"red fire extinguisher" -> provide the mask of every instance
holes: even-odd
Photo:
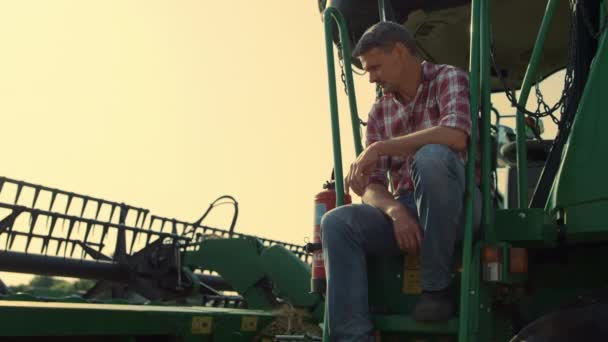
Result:
[[[323,187],[325,190],[319,193],[315,197],[313,243],[308,244],[307,247],[308,251],[312,253],[313,258],[312,263],[311,292],[316,293],[324,293],[326,289],[326,279],[323,254],[322,246],[320,222],[323,215],[335,207],[336,201],[335,182],[332,180],[325,183]],[[344,200],[344,204],[351,204],[351,199],[349,195],[345,193]]]

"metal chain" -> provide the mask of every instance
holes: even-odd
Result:
[[[546,114],[548,114],[544,116],[549,116],[556,125],[559,125],[559,120],[553,113],[559,108],[561,113],[563,112],[563,108],[565,108],[565,101],[564,93],[562,93],[562,96],[559,101],[555,104],[553,108],[549,107],[549,106],[544,100],[544,98],[540,88],[540,82],[542,81],[538,77],[535,86],[535,92],[537,100],[537,108],[534,116],[538,118],[543,116],[541,110],[541,106]]]
[[[342,45],[339,41],[337,44],[338,52],[338,60],[340,68],[341,76],[341,80],[343,84],[344,90],[345,93],[347,97],[349,96],[345,72],[343,54],[343,49]]]
[[[553,114],[560,108],[560,114],[564,112],[567,95],[572,84],[573,66],[573,61],[574,51],[572,42],[569,43],[568,58],[565,75],[564,78],[564,87],[560,99],[551,108],[545,101],[539,85],[541,79],[537,79],[535,86],[535,91],[537,98],[537,109],[533,112],[526,109],[524,105],[520,106],[515,96],[515,91],[509,88],[497,65],[494,54],[494,48],[493,35],[491,35],[491,46],[490,55],[493,68],[501,83],[505,92],[505,94],[511,105],[521,112],[538,120],[539,119],[549,116],[555,124],[560,125],[560,120]],[[545,110],[541,112],[541,106]],[[571,33],[571,40],[574,39]]]
[[[550,116],[555,123],[558,124],[560,120],[555,117],[554,113],[564,105],[566,98],[566,94],[571,85],[571,75],[572,71],[570,66],[567,69],[562,94],[560,98],[554,106],[550,107],[545,102],[537,80],[535,87],[536,96],[539,103],[537,109],[534,111],[530,111],[518,103],[515,95],[515,91],[509,88],[506,81],[500,72],[494,57],[493,51],[491,51],[492,64],[499,79],[503,87],[505,94],[511,105],[521,112],[527,115],[538,119],[543,117]],[[541,113],[540,106],[544,107],[545,111]]]
[[[340,68],[341,76],[341,80],[343,84],[344,90],[345,93],[347,97],[349,96],[347,83],[346,78],[344,63],[343,53],[343,49],[342,45],[340,42],[336,43],[338,50],[338,60]],[[365,126],[368,124],[364,121],[359,117],[358,116],[360,126]]]

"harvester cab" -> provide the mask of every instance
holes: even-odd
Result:
[[[607,1],[441,1],[427,2],[334,0],[327,3],[320,1],[325,30],[336,187],[336,206],[342,205],[344,192],[334,49],[336,45],[349,103],[355,150],[358,155],[362,150],[360,130],[352,68],[361,66],[351,58],[351,49],[368,27],[379,21],[390,20],[402,24],[414,34],[421,57],[434,63],[453,65],[469,72],[472,132],[468,152],[465,210],[466,220],[460,267],[455,273],[457,287],[454,294],[459,300],[458,315],[446,323],[421,324],[412,318],[413,306],[420,293],[420,266],[415,258],[407,255],[397,258],[368,258],[370,312],[377,338],[398,341],[563,341],[608,339],[600,317],[606,317],[608,305],[603,299],[608,292],[608,276],[599,270],[608,250],[608,228],[602,214],[608,207],[608,184],[605,180],[608,165],[603,157],[608,140],[601,130],[608,122],[605,112],[608,104],[602,90],[608,85]],[[473,238],[473,200],[475,160],[480,158],[482,203],[481,238]],[[543,97],[540,82],[557,72],[563,73],[563,89],[557,103],[549,105]],[[501,114],[494,103],[503,92],[512,110]],[[536,110],[527,106],[531,90],[536,94]]]

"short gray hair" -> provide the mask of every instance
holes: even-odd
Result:
[[[352,54],[355,59],[375,48],[379,48],[389,52],[398,43],[402,43],[409,51],[412,55],[416,56],[418,55],[418,51],[415,39],[407,29],[401,25],[393,22],[379,22],[366,30],[355,47]]]

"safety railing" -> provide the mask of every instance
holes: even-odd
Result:
[[[339,32],[340,45],[342,50],[341,54],[344,61],[344,67],[345,79],[348,92],[348,98],[351,117],[353,136],[356,155],[360,154],[363,150],[359,128],[359,121],[351,62],[351,51],[346,22],[340,11],[333,7],[329,7],[325,9],[323,16],[325,33],[327,61],[329,96],[331,119],[333,149],[336,199],[336,206],[341,206],[344,202],[344,189],[341,144],[340,131],[335,73],[333,38],[333,22],[337,25]]]
[[[490,131],[491,127],[490,117],[492,108],[491,99],[490,69],[491,57],[491,21],[490,0],[473,0],[471,6],[471,30],[470,53],[470,99],[472,128],[471,141],[477,141],[475,128],[478,113],[481,113],[480,133],[481,153],[481,171],[482,215],[481,226],[487,240],[494,240],[491,218],[492,209],[491,202],[491,186],[492,160]],[[548,0],[544,15],[528,67],[521,88],[516,115],[516,136],[518,187],[518,207],[528,207],[528,192],[525,113],[519,109],[525,107],[531,87],[537,78],[537,72],[546,36],[557,6],[558,0]],[[471,298],[480,294],[473,287],[472,281],[480,281],[473,278],[472,268],[477,266],[473,264],[473,198],[475,179],[475,144],[470,144],[467,168],[467,198],[465,206],[465,233],[463,247],[463,271],[461,281],[461,288],[459,322],[459,341],[469,341],[473,330]]]
[[[468,158],[466,168],[465,222],[463,244],[461,285],[460,294],[459,333],[459,341],[466,341],[469,334],[469,324],[470,308],[468,304],[470,298],[472,258],[473,250],[473,202],[475,191],[475,164],[477,145],[473,142],[477,142],[477,122],[479,103],[479,91],[481,83],[480,67],[481,9],[482,11],[480,0],[473,0],[471,6],[471,21],[469,75],[470,99],[471,121],[471,133],[468,151]]]

